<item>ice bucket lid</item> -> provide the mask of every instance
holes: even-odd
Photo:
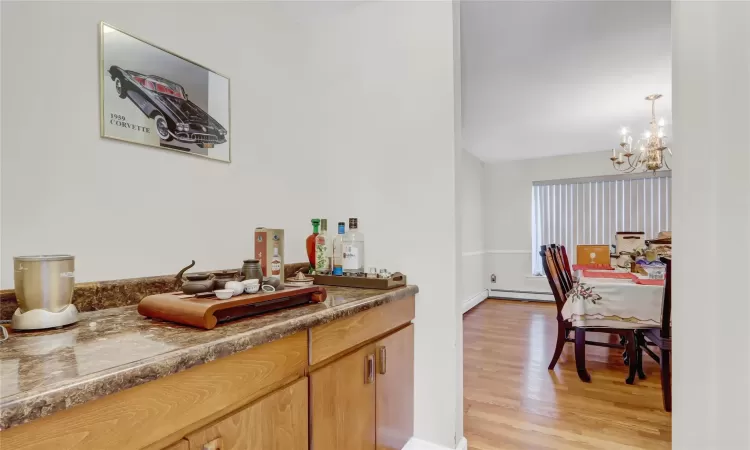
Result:
[[[71,255],[67,255],[61,254],[59,255],[38,255],[20,256],[14,257],[14,260],[22,261],[26,262],[43,261],[54,261],[73,260],[75,256]]]

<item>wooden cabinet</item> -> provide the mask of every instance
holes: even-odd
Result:
[[[287,387],[280,389],[245,408],[214,424],[187,436],[190,450],[308,450],[308,382],[306,377]]]
[[[2,432],[2,448],[18,450],[247,450],[337,450],[400,450],[413,434],[413,325],[415,298],[411,297],[388,303],[231,355],[102,398]]]
[[[413,297],[408,299],[389,303],[367,310],[352,316],[327,323],[310,329],[310,365],[314,366],[327,361],[338,355],[349,351],[380,336],[382,336],[407,324],[415,317],[415,301]]]
[[[375,343],[377,360],[376,389],[376,438],[377,450],[401,450],[413,435],[414,391],[414,325],[409,326],[380,340]]]
[[[52,415],[2,432],[2,449],[25,450],[51,448],[57,450],[126,450],[137,449],[160,450],[188,434],[229,414],[244,407],[272,390],[304,376],[307,367],[308,353],[307,333],[303,331],[293,335],[197,366],[179,373],[152,381]]]
[[[312,372],[310,376],[311,450],[401,450],[413,434],[413,389],[414,371],[413,324],[402,329]]]
[[[375,445],[375,349],[372,343],[349,355],[345,356],[310,374],[310,417],[312,425],[311,430],[311,450],[373,450]]]

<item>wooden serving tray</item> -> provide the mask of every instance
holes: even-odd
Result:
[[[312,302],[323,302],[327,296],[325,288],[318,286],[288,287],[282,290],[269,293],[261,292],[254,294],[244,294],[224,300],[215,297],[197,298],[193,296],[188,296],[180,292],[153,295],[143,298],[138,305],[138,312],[143,316],[160,319],[206,329],[213,329],[217,323],[270,311]]]
[[[391,278],[372,278],[345,276],[321,275],[313,275],[314,279],[314,284],[319,285],[324,285],[348,287],[386,290],[404,286],[407,284],[406,276],[397,272],[392,275]]]

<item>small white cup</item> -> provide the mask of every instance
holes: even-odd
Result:
[[[249,294],[253,294],[258,292],[260,288],[260,285],[256,283],[255,284],[251,284],[247,283],[249,284],[245,284],[244,291]]]
[[[260,280],[256,279],[248,279],[250,280],[245,280],[241,282],[246,286],[251,285],[258,285],[260,284]]]

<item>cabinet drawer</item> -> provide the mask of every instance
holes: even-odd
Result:
[[[396,301],[367,310],[350,317],[325,324],[310,329],[310,365],[317,364],[358,345],[383,335],[392,330],[408,323],[414,318],[415,300],[413,296],[408,298]]]
[[[266,397],[212,425],[187,436],[186,440],[189,442],[189,450],[308,450],[308,379],[304,378],[291,385],[274,392]]]

